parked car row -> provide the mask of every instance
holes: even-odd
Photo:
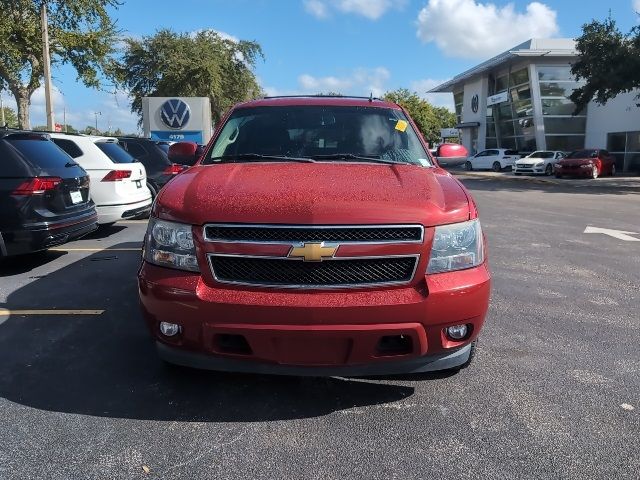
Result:
[[[575,151],[568,154],[560,151],[536,151],[522,158],[516,150],[502,149],[487,149],[467,158],[465,165],[466,171],[479,170],[491,170],[499,172],[509,168],[515,175],[528,174],[543,174],[549,176],[553,175],[557,178],[568,176],[599,178],[599,176],[606,175],[614,176],[616,172],[615,163],[615,157],[606,150],[602,149],[584,149]]]
[[[170,162],[167,155],[152,139],[131,137],[118,138],[6,129],[0,131],[0,257],[40,251],[80,237],[98,228],[99,224],[108,225],[122,219],[142,217],[149,213],[154,198],[164,185],[188,166]]]

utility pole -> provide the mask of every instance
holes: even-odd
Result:
[[[97,136],[98,132],[98,115],[101,115],[101,112],[94,112],[95,118],[95,133]]]
[[[43,59],[45,90],[46,111],[47,123],[47,129],[50,131],[54,131],[55,126],[53,110],[51,77],[49,45],[46,1],[42,3],[41,12],[41,22],[43,46]]]
[[[6,124],[5,119],[5,115],[3,103],[2,98],[2,91],[0,88],[0,128],[4,128]]]

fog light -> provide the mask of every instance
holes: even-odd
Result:
[[[447,328],[447,334],[451,339],[456,340],[460,340],[464,338],[467,334],[468,330],[467,325],[460,325],[452,326]]]
[[[161,332],[164,336],[168,336],[169,337],[174,336],[180,332],[181,331],[181,327],[179,325],[171,323],[165,322],[161,322],[159,326]]]

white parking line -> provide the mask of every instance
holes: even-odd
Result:
[[[69,309],[26,309],[22,310],[16,309],[6,309],[0,308],[0,316],[19,315],[101,315],[106,310],[91,310]]]
[[[59,247],[57,248],[52,248],[48,249],[49,251],[68,252],[101,252],[106,251],[104,252],[115,251],[129,251],[140,252],[143,247],[133,248],[108,248],[110,247],[102,248],[69,248]]]
[[[148,220],[121,220],[116,223],[120,224],[144,224],[148,223]]]

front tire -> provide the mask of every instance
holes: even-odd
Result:
[[[473,169],[472,163],[468,161],[465,163],[465,167],[466,171],[472,171]]]
[[[496,161],[497,162],[494,162],[492,166],[492,170],[495,172],[500,172],[502,168],[500,163]]]
[[[547,176],[551,176],[553,173],[553,166],[550,164],[548,164],[545,169],[545,175]]]

